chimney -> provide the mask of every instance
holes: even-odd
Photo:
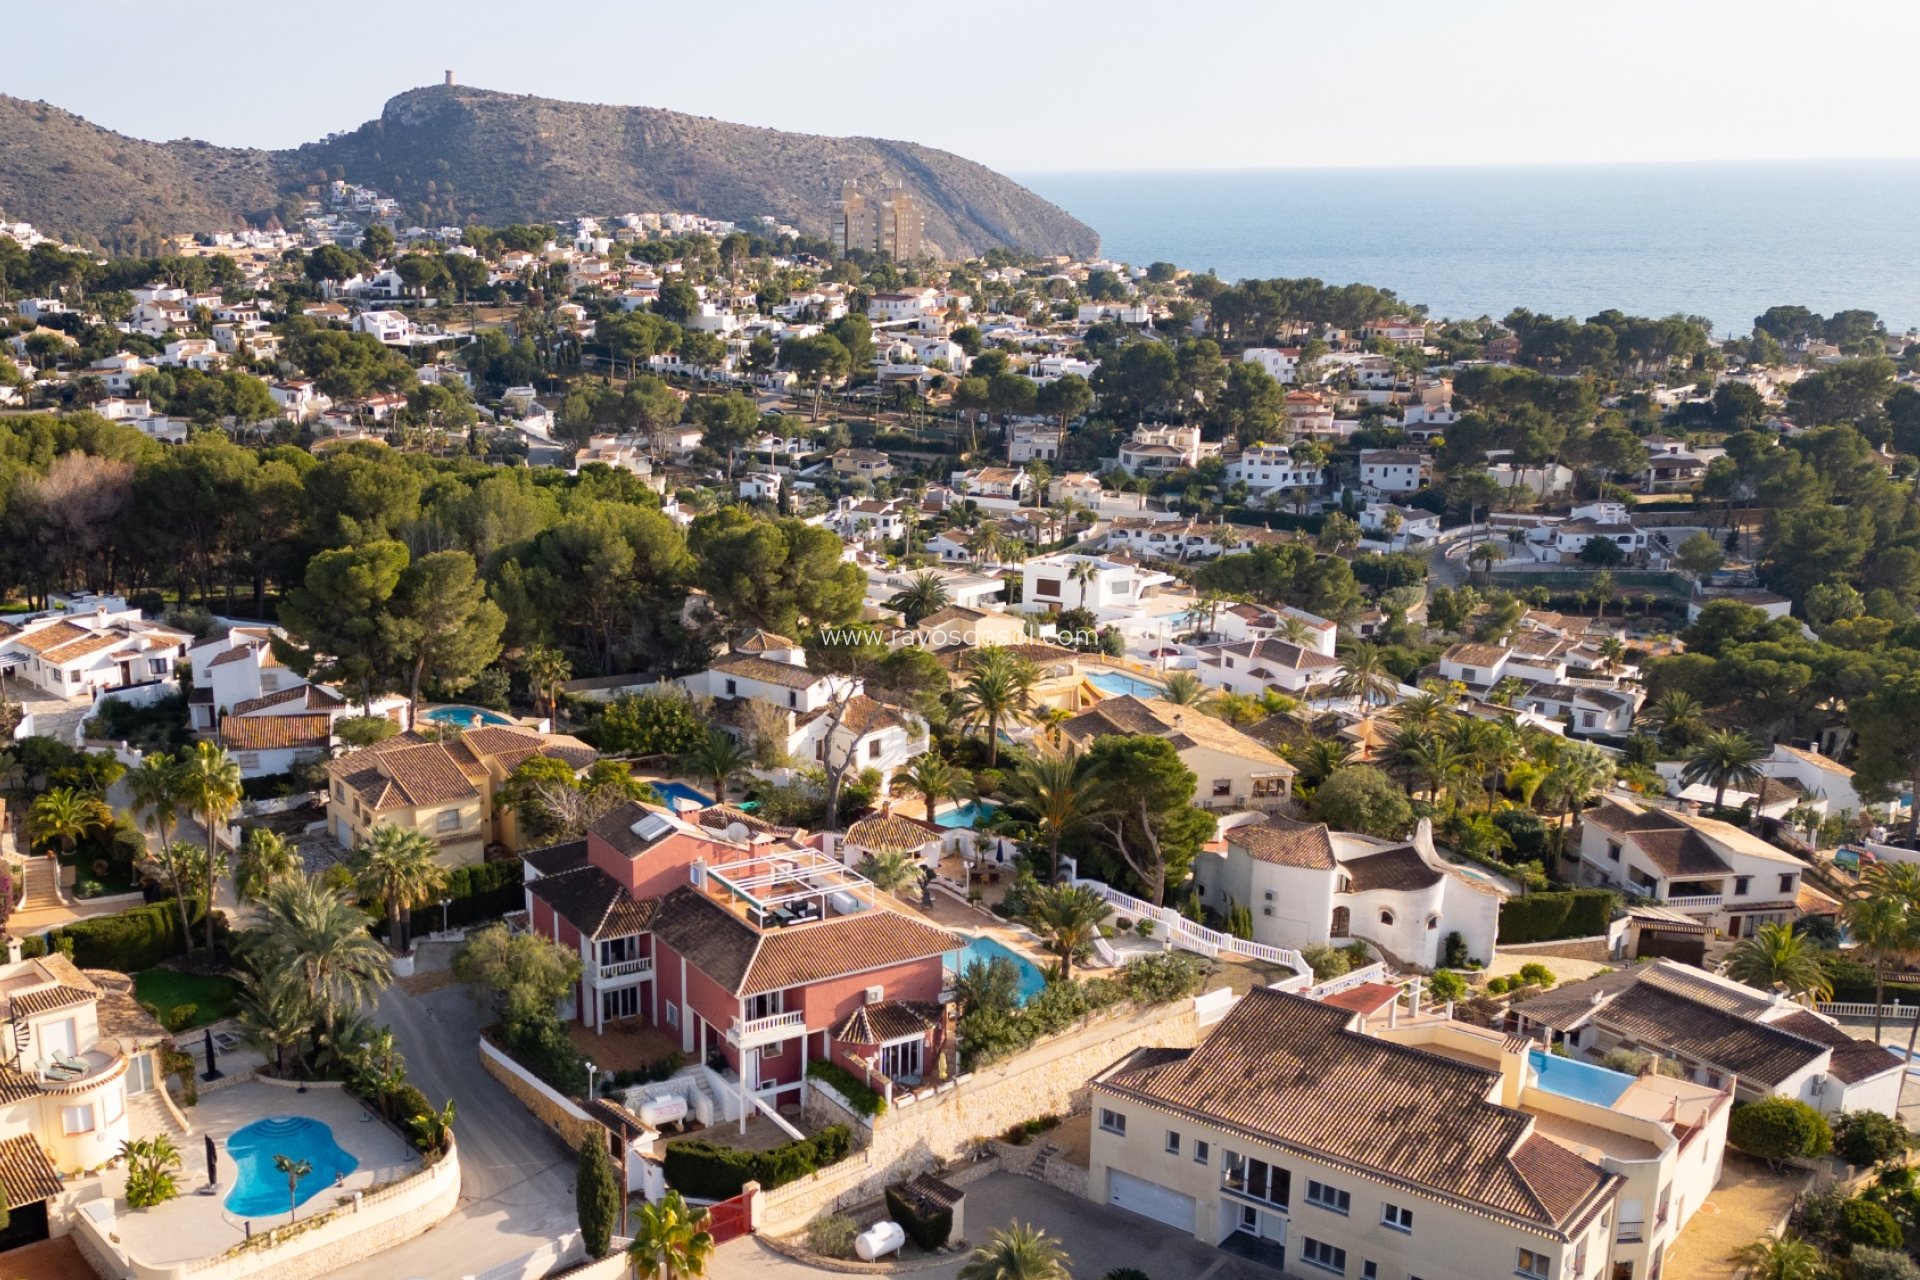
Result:
[[[22,960],[22,944],[19,938],[10,936],[7,940],[7,961],[10,965],[19,964]]]
[[[1431,860],[1436,858],[1431,818],[1423,815],[1419,820],[1411,842],[1413,846],[1423,859]]]
[[[451,86],[456,83],[454,70],[449,69],[444,72],[444,85]]]

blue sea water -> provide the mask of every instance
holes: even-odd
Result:
[[[1359,282],[1386,288],[1442,317],[1502,317],[1515,307],[1584,318],[1606,308],[1656,317],[1677,312],[1707,316],[1721,334],[1743,334],[1770,304],[1800,304],[1826,315],[1849,307],[1875,310],[1895,332],[1920,325],[1920,261],[1914,254],[1914,210],[1920,206],[1920,160],[1740,164],[1024,174],[1019,180],[1098,230],[1106,255],[1140,265],[1163,259],[1194,270],[1215,269],[1224,278],[1312,276],[1332,284]]]

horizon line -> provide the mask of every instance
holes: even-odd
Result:
[[[1192,176],[1254,175],[1279,173],[1454,172],[1482,170],[1549,169],[1748,168],[1815,165],[1920,165],[1920,154],[1892,156],[1871,156],[1616,160],[1494,160],[1451,163],[1280,165],[1259,165],[1208,167],[1077,168],[1033,168],[1013,165],[1001,170],[1007,177]]]

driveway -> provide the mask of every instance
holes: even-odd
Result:
[[[1074,1276],[1094,1280],[1117,1268],[1135,1267],[1154,1280],[1276,1280],[1280,1273],[1197,1242],[1191,1235],[1122,1210],[1081,1199],[1024,1176],[999,1172],[967,1186],[964,1211],[968,1238],[975,1243],[986,1241],[988,1230],[1017,1221],[1036,1225],[1063,1243]],[[763,1277],[801,1278],[841,1274],[795,1263],[748,1236],[717,1249],[709,1280],[759,1280]],[[965,1260],[957,1254],[950,1263],[911,1272],[916,1280],[954,1280]]]
[[[464,988],[451,987],[414,996],[396,986],[384,991],[374,1019],[390,1026],[405,1057],[409,1078],[435,1105],[450,1097],[457,1103],[456,1131],[461,1159],[462,1193],[457,1211],[427,1233],[375,1257],[327,1274],[327,1280],[457,1280],[531,1253],[576,1228],[573,1154],[480,1066],[477,1047],[482,1020]]]

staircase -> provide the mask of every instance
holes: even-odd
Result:
[[[1044,1181],[1050,1158],[1059,1153],[1060,1149],[1057,1144],[1050,1142],[1042,1146],[1025,1170],[1026,1176]]]
[[[190,1129],[182,1127],[171,1112],[160,1102],[157,1089],[130,1096],[127,1100],[129,1132],[135,1136],[161,1134],[180,1139],[190,1134]]]
[[[22,859],[24,886],[24,900],[20,911],[52,910],[64,906],[65,901],[59,890],[59,864],[50,858],[30,856]]]

